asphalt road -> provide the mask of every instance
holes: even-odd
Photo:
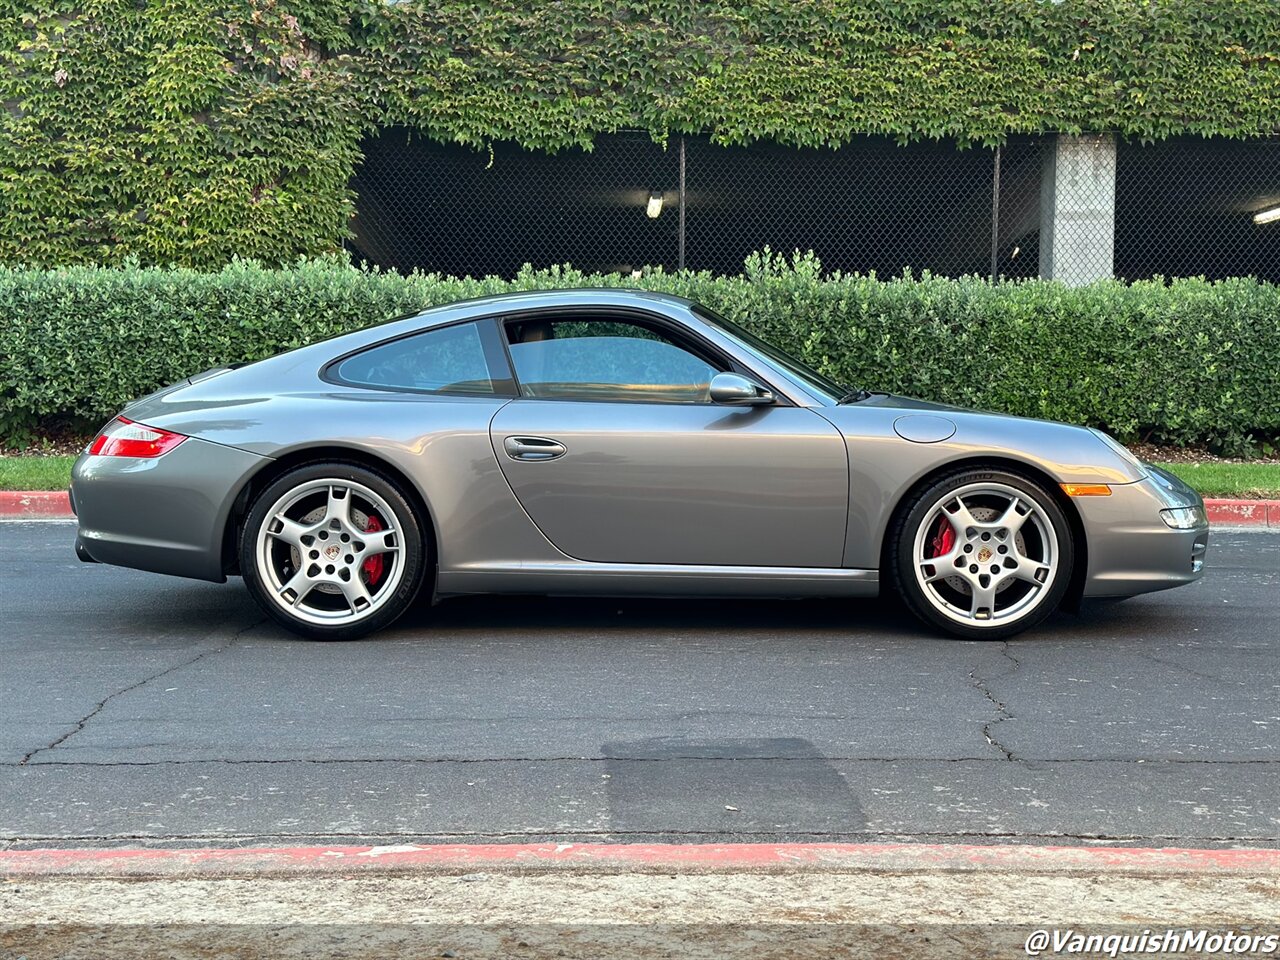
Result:
[[[1056,617],[1027,639],[987,644],[940,640],[882,602],[466,599],[418,610],[395,629],[361,643],[301,642],[265,623],[238,581],[215,586],[77,562],[71,551],[74,526],[62,523],[0,524],[0,844],[299,841],[344,838],[796,840],[963,839],[971,842],[1128,840],[1145,845],[1280,844],[1280,535],[1215,533],[1207,578],[1192,587]]]

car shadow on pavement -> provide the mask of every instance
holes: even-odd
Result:
[[[666,737],[604,744],[608,829],[613,832],[660,834],[669,830],[673,811],[679,810],[683,833],[764,834],[782,837],[819,833],[827,835],[855,833],[866,826],[866,816],[844,778],[810,740],[795,737],[702,739]]]
[[[919,622],[893,596],[868,599],[802,599],[602,598],[486,595],[448,598],[434,605],[421,600],[390,628],[364,641],[420,635],[425,641],[442,632],[497,631],[526,636],[546,630],[633,633],[647,630],[754,633],[783,631],[818,635],[963,643]],[[1187,609],[1167,606],[1160,594],[1155,602],[1145,596],[1125,601],[1087,600],[1078,612],[1058,612],[1036,628],[1016,638],[1019,642],[1103,639],[1121,631],[1148,634],[1187,630]],[[181,582],[176,589],[166,581],[168,594],[153,628],[174,631],[194,616],[202,622],[221,614],[249,621],[257,612],[246,592],[235,582],[231,587]],[[270,623],[253,628],[256,635],[294,641],[300,639]]]
[[[433,606],[421,602],[392,628],[396,633],[483,630],[525,635],[546,630],[632,633],[650,630],[752,634],[779,632],[853,638],[985,643],[953,639],[915,619],[895,598],[853,599],[731,599],[580,598],[527,596],[478,596],[451,598]],[[1168,630],[1185,621],[1185,611],[1174,613],[1142,602],[1087,602],[1080,612],[1057,612],[1036,628],[1015,638],[1019,641],[1060,641],[1085,636],[1099,636],[1118,629]]]
[[[1026,636],[1032,638],[1053,631],[1058,638],[1070,637],[1082,640],[1113,639],[1122,634],[1126,637],[1140,640],[1144,637],[1163,638],[1192,635],[1199,629],[1204,640],[1211,637],[1214,610],[1171,603],[1171,596],[1157,595],[1124,599],[1099,598],[1084,601],[1078,611],[1072,614],[1058,613],[1044,625]]]
[[[433,607],[421,603],[398,623],[396,629],[462,629],[473,628],[522,630],[551,628],[634,631],[649,628],[702,630],[779,629],[899,634],[919,633],[919,625],[891,600],[728,599],[579,598],[530,596],[486,596],[450,598]]]

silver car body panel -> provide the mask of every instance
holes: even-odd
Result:
[[[439,572],[439,595],[483,593],[518,593],[560,595],[632,595],[655,596],[705,595],[726,596],[822,596],[875,596],[878,591],[878,571],[869,570],[717,565],[590,563],[565,561],[557,562],[528,562],[506,565],[485,564]]]
[[[1077,499],[1090,550],[1084,593],[1088,597],[1124,597],[1178,586],[1200,578],[1209,535],[1207,527],[1179,530],[1170,529],[1159,517],[1159,510],[1201,504],[1198,494],[1175,476],[1153,467],[1148,467],[1149,476],[1135,483],[1113,486],[1110,497],[1086,497]]]
[[[1127,595],[1194,580],[1191,557],[1206,532],[1169,530],[1158,514],[1165,507],[1201,503],[1186,486],[1131,463],[1086,428],[968,410],[883,394],[842,406],[698,316],[684,300],[632,290],[529,292],[455,304],[294,350],[239,369],[209,372],[141,399],[124,412],[131,419],[193,437],[156,460],[82,456],[74,467],[72,490],[84,545],[94,560],[212,580],[224,579],[224,546],[244,505],[245,487],[284,458],[358,456],[381,463],[405,477],[430,518],[437,547],[437,594],[500,592],[681,594],[854,595],[875,592],[884,538],[894,510],[912,488],[940,470],[980,461],[1002,463],[1037,472],[1049,483],[1107,483],[1114,495],[1070,499],[1087,543],[1086,595]],[[584,308],[644,313],[685,329],[764,382],[780,401],[768,407],[518,399],[408,393],[330,383],[321,374],[335,358],[403,335],[465,320]],[[563,458],[519,463],[503,453],[506,439],[529,435],[563,443]],[[903,417],[930,418],[904,427]]]
[[[796,407],[732,407],[704,404],[562,402],[518,398],[501,409],[490,424],[494,453],[517,499],[545,536],[569,557],[598,562],[838,568],[842,565],[848,509],[848,467],[844,439],[832,424],[808,408]],[[567,453],[550,461],[519,461],[504,453],[504,439],[524,435],[544,436],[563,443]]]
[[[833,423],[847,439],[850,479],[848,528],[843,566],[879,568],[882,542],[896,505],[907,490],[938,469],[980,460],[1033,469],[1057,483],[1102,483],[1122,485],[1139,481],[1144,473],[1116,456],[1091,431],[1070,425],[955,409],[900,397],[879,395],[861,403],[821,408],[815,411]],[[906,410],[944,410],[957,429],[948,439],[931,443],[912,442],[899,436],[893,426]]]
[[[269,458],[192,437],[158,459],[81,456],[74,465],[72,499],[79,522],[78,539],[96,561],[199,579],[223,581],[223,534],[231,514],[234,494],[255,472],[271,462]]]

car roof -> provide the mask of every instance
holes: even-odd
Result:
[[[468,313],[484,311],[491,306],[500,308],[509,306],[524,308],[543,306],[588,305],[662,304],[689,308],[694,301],[669,294],[625,287],[584,287],[579,288],[516,291],[456,301],[422,310],[416,316],[466,308]]]
[[[729,337],[697,314],[695,301],[674,295],[624,287],[582,288],[518,291],[441,304],[288,351],[246,366],[236,373],[278,384],[281,377],[299,375],[310,385],[325,366],[346,355],[406,336],[412,336],[441,326],[511,313],[565,307],[631,307],[662,315],[689,325],[724,351],[742,361],[753,356],[760,363],[761,356],[745,345]],[[807,396],[813,402],[812,391],[775,366],[771,371],[771,378],[785,387],[782,391],[793,399]]]
[[[694,302],[684,298],[632,288],[583,288],[519,291],[450,302],[429,307],[325,339],[278,355],[289,366],[309,364],[317,356],[332,356],[441,326],[506,312],[584,306],[649,308],[669,315],[674,312],[687,312]]]

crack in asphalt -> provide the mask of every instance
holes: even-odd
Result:
[[[778,720],[778,714],[760,711],[714,710],[693,710],[684,712],[628,715],[618,714],[583,715],[558,713],[522,714],[510,713],[483,715],[418,716],[399,713],[373,714],[363,715],[360,719],[369,723],[432,724],[479,724],[533,722],[633,723],[650,721],[667,723],[716,718]],[[784,717],[789,721],[867,722],[879,719],[881,714],[874,712],[859,714],[811,713],[787,713]],[[930,718],[906,718],[898,722],[903,724],[930,722]],[[135,717],[139,721],[153,719],[149,717]]]
[[[1144,650],[1138,649],[1133,652],[1139,657],[1184,673],[1190,676],[1223,684],[1248,685],[1244,679],[1231,679],[1198,671],[1174,661],[1166,660]]]
[[[983,694],[986,699],[995,706],[997,713],[996,717],[985,724],[982,729],[983,735],[988,744],[1002,752],[1005,761],[1013,761],[1017,760],[1012,751],[1000,742],[992,732],[996,726],[1014,716],[1005,703],[996,698],[987,685],[990,681],[977,676],[977,668],[969,672],[969,679],[972,685]],[[1011,653],[1009,641],[1005,640],[1002,644],[1001,655],[1013,663],[1013,669],[1003,676],[1009,676],[1021,666],[1021,661]]]
[[[176,671],[192,665],[210,656],[227,650],[244,634],[266,622],[264,617],[232,633],[226,641],[212,648],[203,651],[195,656],[149,675],[136,682],[114,692],[100,701],[68,731],[44,746],[38,747],[23,756],[15,766],[27,766],[33,758],[38,755],[55,749],[85,729],[89,722],[106,708],[108,704],[161,678]]]
[[[874,763],[893,764],[930,763],[957,764],[965,763],[1074,764],[1139,764],[1147,766],[1172,765],[1280,765],[1280,759],[1206,759],[1114,757],[1087,758],[991,757],[892,757],[870,756],[762,756],[746,757],[691,755],[673,755],[664,757],[531,756],[469,758],[459,757],[309,758],[217,758],[139,761],[40,761],[34,767],[90,767],[94,768],[223,765],[235,766],[305,764],[309,765],[372,764],[466,765],[516,763],[660,763],[693,761],[704,762]],[[3,763],[0,768],[22,766],[22,763]]]
[[[123,842],[158,842],[167,845],[175,842],[235,844],[255,844],[283,840],[316,842],[356,840],[368,845],[390,840],[401,842],[409,840],[424,844],[457,842],[471,840],[523,840],[529,842],[557,842],[567,837],[651,839],[669,837],[755,837],[787,842],[776,838],[817,837],[829,842],[843,842],[842,838],[893,838],[900,841],[974,838],[996,840],[1062,840],[1126,842],[1142,845],[1152,842],[1205,843],[1280,843],[1280,836],[1149,834],[989,831],[931,831],[907,833],[890,830],[856,831],[845,834],[827,831],[681,830],[642,831],[610,830],[557,830],[531,829],[522,831],[427,834],[408,832],[351,833],[215,834],[38,834],[8,837],[0,841],[4,848],[11,849],[22,844],[71,841],[109,844]]]

